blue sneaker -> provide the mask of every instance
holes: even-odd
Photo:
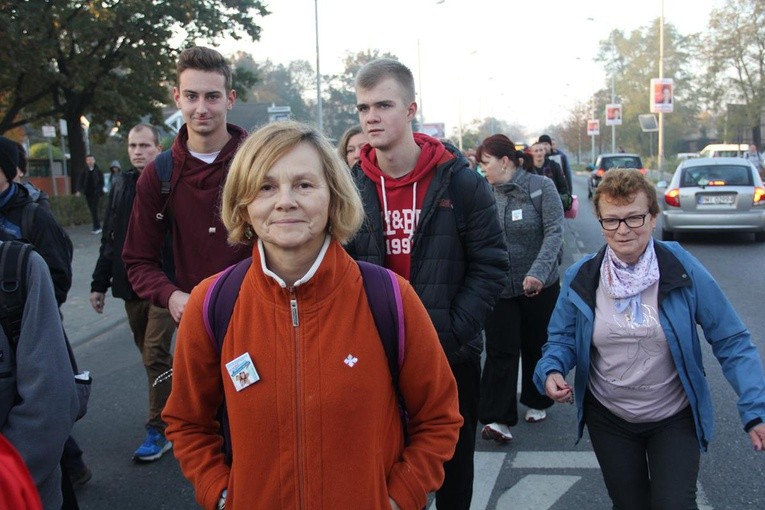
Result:
[[[153,427],[148,427],[146,437],[143,443],[136,451],[133,456],[133,461],[138,462],[151,462],[160,458],[163,454],[171,449],[172,445],[159,430]]]

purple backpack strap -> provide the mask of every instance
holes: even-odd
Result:
[[[249,257],[223,270],[207,290],[203,304],[203,319],[206,331],[217,352],[220,353],[224,339],[243,280],[252,262],[253,258]]]
[[[402,300],[400,290],[395,274],[391,271],[383,267],[362,261],[357,261],[362,277],[364,287],[369,305],[386,355],[399,408],[404,434],[405,444],[409,445],[408,424],[408,413],[403,395],[400,390],[399,381],[400,370],[403,364],[405,349],[405,330]]]
[[[223,343],[238,295],[245,276],[252,263],[253,258],[249,257],[223,270],[207,290],[203,304],[203,319],[206,331],[217,353],[220,357]],[[222,450],[230,466],[232,459],[232,455],[230,435],[226,406],[225,396],[217,414],[217,418],[221,426],[220,432],[224,439]]]

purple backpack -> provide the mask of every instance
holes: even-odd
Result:
[[[399,285],[393,272],[383,267],[362,261],[357,261],[362,277],[364,287],[377,330],[382,342],[388,363],[397,400],[404,434],[405,445],[409,444],[408,425],[408,416],[404,399],[399,386],[399,373],[404,360],[405,344],[405,334],[403,308]],[[253,258],[249,257],[223,270],[207,290],[203,305],[205,327],[217,353],[221,353],[223,343],[243,279],[252,263]],[[225,399],[218,413],[218,420],[221,424],[221,433],[224,438],[223,452],[231,462],[230,436]]]

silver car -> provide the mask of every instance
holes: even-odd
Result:
[[[661,239],[672,241],[679,232],[753,232],[757,242],[765,242],[765,187],[755,167],[745,159],[729,157],[721,158],[701,158],[685,160],[678,167],[665,191],[662,210],[662,226]]]

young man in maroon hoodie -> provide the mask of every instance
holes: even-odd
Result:
[[[445,482],[435,496],[438,509],[468,509],[472,498],[473,468],[480,376],[481,330],[507,279],[507,253],[492,193],[485,180],[476,173],[458,150],[422,133],[413,133],[411,124],[417,113],[413,76],[408,68],[395,60],[378,59],[363,66],[356,78],[357,109],[368,144],[363,147],[360,160],[352,170],[366,210],[367,220],[347,248],[352,257],[390,268],[409,280],[427,309],[436,329],[458,385],[460,411],[464,419],[454,457],[445,464]]]
[[[172,145],[172,175],[168,196],[161,193],[160,180],[154,166],[159,158],[146,166],[137,182],[136,195],[123,251],[123,257],[131,285],[139,297],[169,310],[175,322],[180,321],[192,288],[204,278],[222,270],[250,254],[248,249],[231,247],[227,242],[227,234],[219,215],[221,190],[231,161],[237,148],[247,135],[245,129],[226,123],[227,112],[233,107],[237,92],[232,89],[230,68],[220,53],[205,47],[191,47],[180,53],[178,64],[178,85],[172,89],[176,105],[181,111],[185,122]],[[172,258],[163,250],[167,233],[171,240]],[[166,275],[168,263],[174,264],[174,279]]]

